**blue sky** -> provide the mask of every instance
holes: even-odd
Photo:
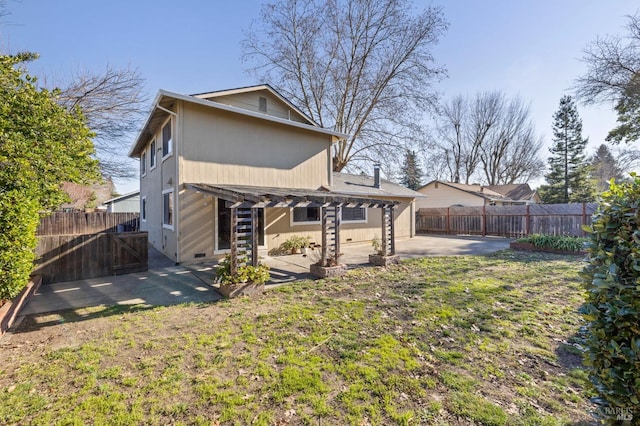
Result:
[[[242,33],[258,15],[261,1],[186,0],[182,2],[135,0],[88,1],[84,0],[7,0],[7,8],[11,14],[3,18],[0,27],[0,49],[5,52],[34,51],[42,56],[30,67],[31,73],[61,80],[80,68],[99,72],[108,64],[117,67],[132,66],[138,68],[147,81],[150,103],[159,88],[184,93],[194,93],[261,83],[246,75],[240,56]],[[625,15],[634,14],[640,7],[636,0],[512,0],[442,0],[433,2],[415,1],[418,7],[430,4],[442,6],[450,27],[434,50],[436,60],[447,67],[449,77],[435,86],[445,97],[460,94],[473,94],[479,91],[501,90],[509,96],[518,96],[531,103],[532,117],[539,131],[550,144],[552,116],[558,106],[561,96],[568,93],[574,79],[585,71],[585,65],[579,60],[585,47],[599,35],[624,33]],[[610,106],[580,107],[579,111],[583,121],[583,135],[590,138],[589,148],[594,151],[616,122]],[[122,193],[137,189],[137,181],[116,181],[117,189]]]

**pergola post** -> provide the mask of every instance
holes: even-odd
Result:
[[[336,205],[335,210],[334,232],[335,242],[334,248],[335,250],[335,261],[337,265],[340,254],[340,235],[341,213],[341,207]]]
[[[258,266],[258,247],[259,243],[258,239],[259,235],[259,228],[258,209],[254,207],[255,208],[251,208],[251,241],[251,265],[255,267]]]
[[[327,254],[328,230],[329,232],[328,226],[327,207],[320,207],[321,221],[321,256],[320,263],[323,267],[327,265]]]
[[[388,206],[389,210],[389,215],[390,237],[390,254],[391,256],[395,255],[395,225],[394,210],[395,210],[393,205],[389,205],[391,206]]]
[[[385,256],[387,255],[387,245],[388,247],[387,237],[388,233],[387,232],[387,218],[386,205],[383,205],[381,212],[382,216],[381,217],[382,228],[381,237],[381,247],[382,255]]]
[[[238,216],[238,208],[231,208],[231,220],[230,253],[230,274],[233,276],[237,274],[238,260],[237,251],[238,253],[237,240]]]

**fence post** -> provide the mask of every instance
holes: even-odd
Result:
[[[486,205],[483,205],[482,218],[482,236],[485,237],[486,235]]]
[[[525,234],[526,236],[530,235],[530,206],[528,203],[526,206],[526,215]]]
[[[449,234],[450,232],[450,207],[447,207],[446,225],[446,234]]]

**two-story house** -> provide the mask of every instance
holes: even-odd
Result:
[[[323,241],[322,222],[322,206],[339,206],[340,230],[337,241],[345,243],[371,240],[384,232],[384,215],[379,208],[393,206],[393,233],[395,237],[410,237],[414,235],[415,197],[421,195],[380,178],[332,172],[332,145],[346,135],[321,127],[268,85],[250,87],[193,95],[183,95],[162,90],[158,92],[147,120],[128,154],[140,160],[140,200],[141,230],[148,231],[149,241],[153,246],[178,263],[212,258],[231,249],[233,242],[232,231],[241,219],[232,216],[232,208],[251,207],[256,215],[256,227],[260,248],[270,250],[276,248],[293,235],[308,236],[316,243]],[[378,206],[374,200],[382,200]]]

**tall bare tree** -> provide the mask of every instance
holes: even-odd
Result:
[[[96,134],[93,140],[102,173],[105,177],[126,178],[135,177],[137,169],[126,157],[133,133],[137,131],[145,112],[147,98],[144,91],[144,79],[137,70],[130,67],[119,69],[107,66],[103,73],[95,73],[87,71],[78,72],[62,87],[58,102],[69,111],[79,108],[86,118],[89,128]]]
[[[627,33],[626,37],[614,36],[599,37],[585,50],[582,60],[587,64],[587,72],[575,81],[574,88],[579,99],[588,104],[599,103],[613,103],[618,116],[619,125],[609,133],[607,140],[614,143],[635,141],[640,139],[640,12],[633,16],[628,16]]]
[[[541,176],[546,165],[540,156],[543,141],[535,135],[535,128],[530,118],[530,109],[518,98],[508,100],[502,92],[477,93],[474,97],[457,96],[443,103],[438,118],[438,131],[439,139],[436,143],[436,148],[428,163],[438,167],[442,161],[446,164],[450,180],[457,182],[469,183],[473,181],[481,181],[487,184],[504,184],[522,182]]]
[[[351,162],[381,155],[401,156],[405,151],[397,148],[416,138],[422,130],[419,124],[421,115],[435,104],[436,96],[431,84],[436,79],[444,75],[444,69],[435,65],[431,50],[447,27],[441,8],[429,7],[416,14],[410,0],[276,0],[263,5],[260,16],[246,33],[243,43],[243,58],[248,64],[249,73],[273,83],[275,87],[323,127],[330,127],[349,136],[334,147],[334,170],[340,171]]]

